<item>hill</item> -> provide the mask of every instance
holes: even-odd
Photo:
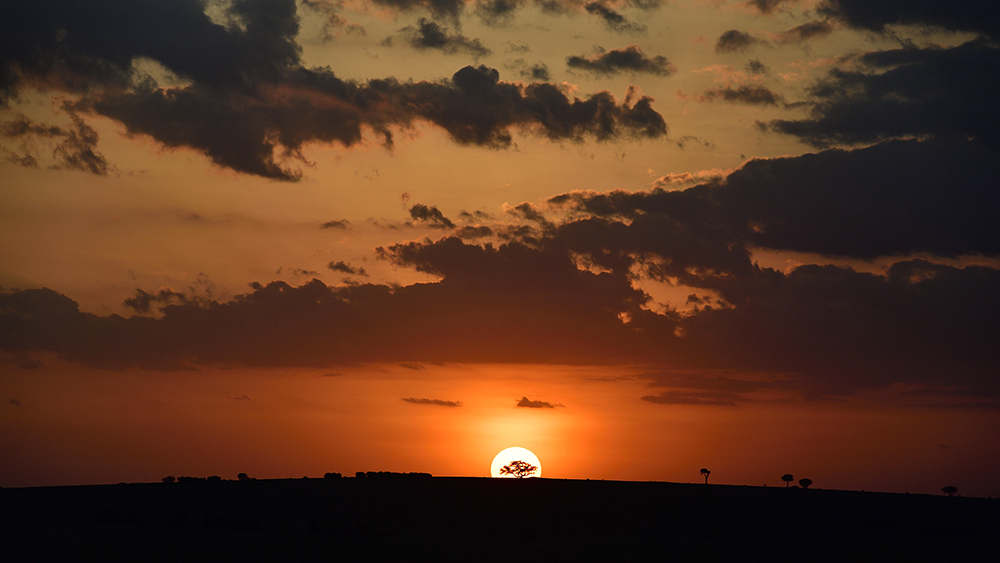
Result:
[[[715,485],[537,479],[513,480],[374,475],[362,478],[233,481],[0,489],[0,544],[6,561],[179,561],[192,559],[222,561],[396,561],[433,559],[447,561],[537,561],[646,560],[707,561],[987,561],[1000,554],[1000,501],[991,499]]]

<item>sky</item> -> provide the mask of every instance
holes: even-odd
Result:
[[[17,0],[0,11],[0,487],[156,481],[167,475],[281,478],[376,470],[487,477],[496,452],[517,445],[536,453],[548,478],[700,482],[704,466],[715,484],[782,486],[786,472],[825,488],[940,494],[950,484],[967,496],[1000,496],[1000,180],[1000,4],[991,1],[895,0],[353,0]]]

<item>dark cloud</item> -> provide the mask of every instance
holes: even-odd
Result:
[[[517,60],[507,61],[504,65],[506,69],[517,71],[520,76],[524,79],[536,82],[546,82],[552,79],[547,66],[543,63],[537,63],[530,65],[523,59],[515,59]]]
[[[1000,208],[1000,194],[993,189],[997,154],[973,141],[933,141],[894,141],[851,151],[837,149],[799,156],[750,161],[722,181],[696,186],[683,191],[613,192],[602,194],[573,193],[551,198],[551,203],[572,206],[586,213],[606,217],[626,217],[632,222],[628,229],[614,227],[621,234],[651,222],[675,241],[689,240],[690,247],[709,260],[703,267],[745,272],[748,262],[734,260],[733,250],[708,252],[710,240],[723,245],[749,245],[866,259],[885,256],[921,253],[942,256],[975,254],[1000,255],[1000,228],[988,210]],[[619,247],[629,248],[631,237],[616,241]],[[680,249],[674,249],[664,254],[676,258]],[[663,239],[664,235],[647,234],[651,240]],[[575,222],[559,228],[569,229]]]
[[[455,224],[442,213],[437,207],[417,203],[409,209],[409,213],[412,219],[433,228],[444,229],[455,229]]]
[[[715,46],[716,53],[744,52],[749,50],[755,46],[766,42],[760,39],[754,37],[748,33],[742,32],[734,29],[724,32],[719,38]]]
[[[38,142],[50,145],[52,150],[53,168],[75,169],[103,176],[116,170],[96,148],[99,138],[95,130],[84,122],[76,112],[69,111],[69,115],[72,121],[72,126],[67,128],[37,123],[22,115],[18,115],[12,120],[0,123],[0,138],[16,141],[19,145],[20,152],[16,152],[4,147],[0,147],[0,152],[9,161],[28,167],[39,167],[39,157],[35,148]]]
[[[810,40],[824,37],[833,32],[833,27],[829,22],[822,20],[814,20],[806,23],[783,32],[778,35],[777,41],[781,43],[802,43]]]
[[[645,33],[647,28],[643,25],[630,21],[622,15],[604,3],[595,1],[586,4],[584,7],[587,12],[601,18],[609,30],[621,33]]]
[[[324,18],[323,29],[323,36],[324,40],[330,40],[342,34],[363,35],[367,35],[367,30],[362,26],[352,22],[341,13],[343,6],[341,0],[301,0],[301,4],[317,13],[321,14]]]
[[[257,401],[257,399],[245,394],[241,395],[235,396],[227,396],[226,399],[236,401]]]
[[[413,12],[417,11],[424,12],[428,12],[436,17],[452,21],[457,23],[466,3],[462,0],[372,0],[374,4],[400,11]]]
[[[331,261],[327,266],[332,271],[353,275],[366,276],[368,275],[365,269],[360,267],[356,268],[342,261],[334,262]]]
[[[631,45],[621,49],[613,50],[596,54],[589,57],[581,56],[572,56],[567,58],[567,66],[571,68],[591,72],[597,75],[608,76],[621,73],[646,73],[661,76],[669,76],[677,72],[676,68],[672,65],[666,57],[658,55],[651,58],[646,56],[637,45]]]
[[[475,14],[487,25],[497,27],[502,27],[512,24],[515,14],[521,7],[527,3],[523,0],[483,0],[476,3]]]
[[[762,14],[772,14],[779,10],[783,5],[797,1],[798,0],[747,0],[745,4]]]
[[[400,400],[413,404],[430,405],[454,408],[463,406],[461,401],[449,401],[437,399],[419,398],[403,398]]]
[[[17,407],[23,406],[23,403],[17,399],[13,398],[9,400],[9,404],[10,404]]]
[[[0,344],[13,355],[46,351],[89,366],[179,369],[202,365],[321,366],[369,361],[404,362],[477,361],[670,365],[673,371],[644,377],[668,390],[647,400],[679,404],[739,403],[741,393],[771,389],[816,398],[844,395],[856,389],[902,383],[946,391],[956,397],[1000,398],[1000,383],[995,376],[1000,330],[995,321],[1000,313],[1000,270],[980,266],[952,267],[921,260],[902,260],[878,275],[835,266],[802,266],[785,273],[750,264],[739,270],[696,266],[711,262],[658,225],[642,225],[638,219],[658,214],[647,211],[628,224],[590,218],[574,221],[530,246],[521,243],[470,245],[455,238],[409,243],[383,249],[383,256],[397,264],[441,276],[441,281],[401,287],[367,284],[331,288],[316,280],[296,288],[277,281],[226,301],[187,301],[161,306],[157,317],[102,317],[80,312],[75,302],[48,289],[0,293]],[[615,266],[615,256],[650,265],[675,259],[683,264],[659,266],[689,275],[683,282],[719,293],[720,300],[701,300],[687,316],[642,307],[650,298],[632,286],[629,274],[578,269],[581,255]],[[626,235],[632,228],[648,230],[630,240]]]
[[[914,136],[971,137],[1000,149],[1000,110],[995,102],[1000,96],[1000,48],[988,41],[976,40],[951,48],[907,48],[866,53],[857,58],[858,70],[835,69],[809,89],[810,117],[798,120],[778,120],[765,124],[764,128],[795,136],[815,146],[822,147],[837,143],[855,144],[876,142],[883,139]]]
[[[689,394],[673,391],[669,391],[656,395],[651,395],[643,396],[642,400],[658,404],[673,405],[698,405],[721,406],[737,406],[733,400],[735,396],[725,394],[703,393],[697,393]]]
[[[491,228],[486,226],[463,226],[455,232],[456,236],[463,239],[473,239],[490,237],[495,234]]]
[[[706,91],[697,97],[701,101],[713,101],[717,100],[752,105],[775,106],[784,104],[784,97],[764,86],[756,85],[741,85],[715,89]]]
[[[769,71],[766,65],[758,59],[751,59],[746,63],[745,69],[748,74],[755,76],[766,75]]]
[[[417,362],[400,362],[398,365],[401,367],[412,370],[418,371],[426,369],[426,367],[424,364]]]
[[[74,114],[96,113],[123,123],[128,134],[149,136],[165,147],[186,147],[202,153],[216,164],[240,172],[281,180],[297,180],[302,172],[294,163],[307,163],[301,148],[308,143],[355,145],[369,129],[391,147],[394,129],[408,129],[417,120],[441,126],[460,144],[502,148],[512,146],[511,129],[518,128],[555,140],[577,140],[590,135],[600,140],[666,136],[666,125],[647,97],[626,107],[604,91],[585,99],[572,98],[555,84],[541,83],[526,86],[501,82],[497,72],[485,67],[460,69],[451,79],[438,82],[400,82],[392,78],[359,83],[341,80],[328,68],[305,68],[296,38],[299,28],[294,0],[234,0],[222,14],[228,25],[215,24],[204,12],[204,4],[197,0],[152,0],[123,10],[112,0],[79,3],[66,0],[43,0],[11,7],[0,22],[0,103],[6,104],[24,89],[67,91],[82,97],[65,108]],[[77,124],[74,142],[58,155],[69,165],[99,171],[103,165],[85,150],[97,141],[92,129]],[[141,57],[156,60],[185,82],[165,90],[133,66]],[[431,7],[448,13],[455,4],[400,4],[396,7]],[[433,43],[434,34],[416,29],[418,40]],[[426,19],[421,30],[434,28]]]
[[[408,26],[399,31],[408,38],[408,42],[413,48],[422,50],[427,49],[436,49],[448,54],[466,53],[477,59],[491,54],[490,50],[483,45],[479,39],[471,39],[459,33],[449,34],[448,29],[441,26],[435,22],[421,17],[416,26]]]
[[[330,220],[332,221],[325,222],[319,227],[322,229],[340,229],[345,230],[350,229],[350,222],[346,220]]]
[[[938,0],[887,0],[876,2],[868,2],[864,0],[822,0],[817,8],[819,14],[835,18],[853,27],[879,32],[886,32],[886,27],[895,24],[906,24],[935,27],[952,31],[966,31],[988,35],[995,39],[1000,38],[1000,4],[991,0],[971,0],[963,3],[959,6],[949,2]]]
[[[523,408],[548,408],[550,409],[558,407],[565,407],[561,404],[555,404],[548,402],[538,400],[534,401],[529,400],[527,397],[523,397],[517,402],[516,407]]]

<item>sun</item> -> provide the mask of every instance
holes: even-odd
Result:
[[[491,476],[513,478],[513,475],[500,475],[501,468],[515,461],[524,461],[538,468],[532,475],[534,477],[541,477],[542,473],[542,469],[541,464],[536,455],[529,450],[521,447],[510,447],[499,452],[493,460],[491,467]]]

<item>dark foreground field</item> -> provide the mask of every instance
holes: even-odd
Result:
[[[1000,561],[1000,501],[975,498],[668,483],[416,477],[201,482],[9,489],[0,489],[0,561],[396,561],[419,560],[470,561],[620,561],[624,560],[691,561]]]

